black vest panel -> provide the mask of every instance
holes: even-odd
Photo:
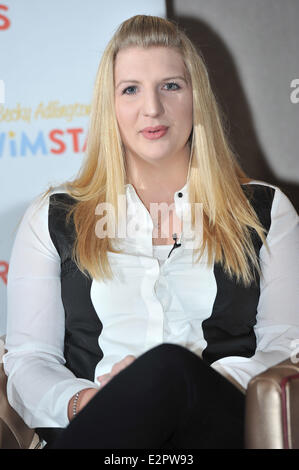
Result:
[[[61,296],[65,311],[65,335],[64,354],[66,361],[66,367],[70,369],[78,378],[83,378],[94,381],[94,374],[97,363],[102,359],[103,353],[99,346],[98,340],[102,330],[102,324],[93,306],[90,296],[90,292],[92,280],[81,272],[75,263],[72,259],[72,252],[75,231],[72,219],[68,225],[66,223],[66,213],[75,201],[67,194],[60,193],[50,196],[49,215],[49,230],[51,238],[61,258]]]
[[[214,273],[217,285],[217,292],[211,316],[202,322],[203,332],[207,345],[202,354],[203,359],[209,363],[213,362],[227,356],[237,356],[250,357],[254,355],[256,348],[256,338],[253,327],[256,323],[257,309],[260,293],[260,281],[258,273],[250,262],[252,272],[254,272],[256,281],[246,288],[240,283],[237,284],[235,277],[230,279],[219,263],[214,263]],[[270,187],[256,184],[241,186],[255,211],[261,223],[268,233],[271,223],[271,211],[275,190]],[[251,236],[257,257],[259,254],[262,243],[255,230],[251,230]]]

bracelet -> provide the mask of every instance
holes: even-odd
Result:
[[[75,417],[77,413],[77,407],[78,401],[81,391],[80,391],[76,393],[75,396],[73,404],[73,417]]]

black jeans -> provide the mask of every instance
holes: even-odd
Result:
[[[164,343],[148,351],[135,360],[132,364],[115,376],[79,413],[48,448],[73,449],[229,449],[243,448],[245,396],[232,384],[196,355],[185,348],[177,345]]]

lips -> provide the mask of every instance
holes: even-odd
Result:
[[[152,127],[147,127],[142,130],[141,132],[144,137],[150,140],[154,140],[158,139],[162,137],[167,133],[169,127],[162,125],[158,126]]]

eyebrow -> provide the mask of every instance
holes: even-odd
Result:
[[[178,79],[183,80],[187,85],[187,81],[185,77],[183,76],[174,76],[166,78],[165,78],[160,81],[165,81]],[[126,79],[128,80],[122,80],[116,85],[116,89],[119,88],[120,85],[124,83],[140,83],[140,82],[136,80],[132,80]]]

